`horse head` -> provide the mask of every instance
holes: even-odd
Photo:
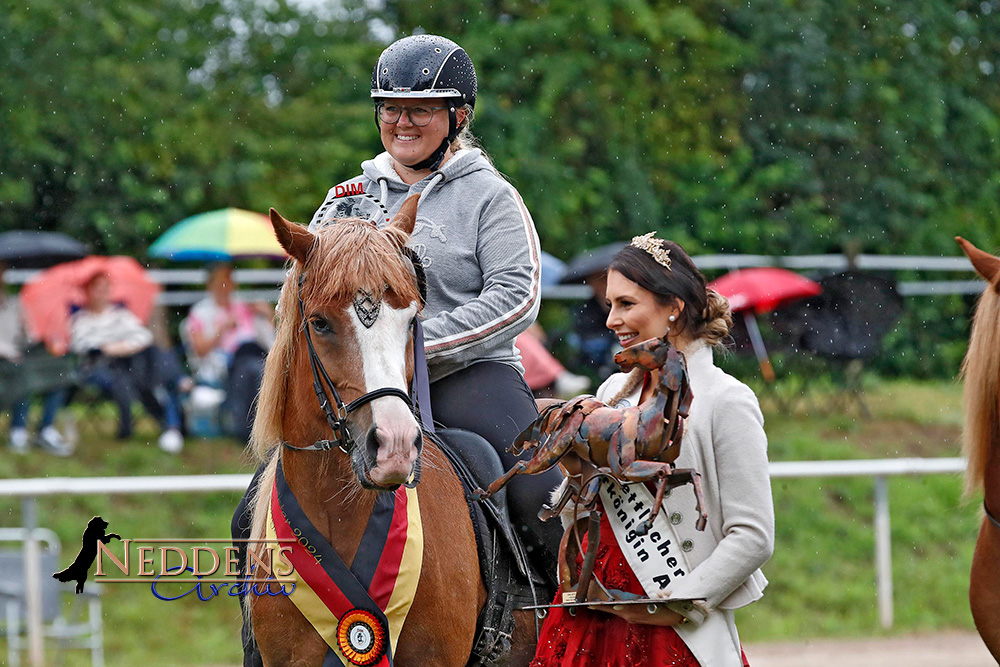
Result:
[[[412,196],[383,230],[364,220],[342,220],[312,232],[271,210],[271,221],[279,241],[294,261],[284,284],[278,308],[278,338],[266,366],[253,438],[259,452],[279,440],[292,449],[333,442],[349,454],[351,470],[364,488],[388,491],[403,483],[416,483],[423,435],[406,396],[413,372],[411,330],[422,303],[413,265],[404,248],[415,224],[417,197]]]
[[[963,453],[968,460],[966,472],[966,491],[971,493],[986,486],[987,494],[997,487],[995,467],[992,480],[985,479],[991,468],[990,461],[994,460],[997,443],[996,433],[1000,430],[1000,339],[1000,258],[980,249],[961,237],[955,238],[971,261],[976,272],[989,283],[979,298],[974,312],[968,348],[962,365],[964,425],[963,432]]]
[[[626,348],[615,355],[614,360],[622,372],[629,372],[638,366],[650,371],[659,369],[667,362],[668,356],[673,347],[665,336],[661,338],[653,338]]]

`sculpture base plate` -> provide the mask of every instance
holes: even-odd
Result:
[[[591,601],[577,602],[570,602],[525,606],[516,608],[521,611],[525,611],[546,610],[556,608],[605,607],[619,605],[647,605],[655,608],[671,603],[695,602],[696,601],[703,602],[706,598],[676,598],[662,599],[636,598],[625,600]]]

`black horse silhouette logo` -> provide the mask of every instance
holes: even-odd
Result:
[[[56,579],[62,582],[77,581],[75,590],[77,594],[82,593],[89,570],[97,557],[98,549],[97,541],[107,544],[113,537],[121,540],[121,536],[115,533],[104,533],[109,524],[99,516],[95,516],[89,522],[83,534],[81,550],[72,564],[65,569],[52,575]]]

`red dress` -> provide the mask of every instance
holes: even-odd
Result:
[[[631,624],[619,617],[608,613],[577,608],[573,617],[563,608],[552,608],[543,624],[532,667],[699,667],[698,661],[672,627]],[[643,590],[619,547],[605,513],[601,515],[601,539],[594,571],[595,575],[606,587],[641,594]],[[583,553],[586,549],[587,541],[584,536]],[[578,567],[583,559],[578,557]],[[557,603],[562,594],[557,593]]]

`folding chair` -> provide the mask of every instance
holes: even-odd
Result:
[[[103,642],[103,623],[99,583],[88,582],[83,593],[75,595],[74,584],[60,583],[51,577],[51,573],[59,570],[60,542],[53,531],[38,527],[31,534],[40,546],[39,566],[41,573],[41,610],[43,626],[43,637],[57,640],[57,657],[54,664],[60,664],[59,655],[66,649],[91,649],[93,667],[102,667],[104,663]],[[21,548],[0,548],[0,603],[4,609],[4,636],[7,642],[8,656],[7,664],[13,667],[20,664],[21,653],[27,643],[26,624],[25,551]],[[0,528],[0,542],[24,542],[30,536],[26,528]],[[63,595],[73,596],[71,605],[65,605]]]

